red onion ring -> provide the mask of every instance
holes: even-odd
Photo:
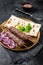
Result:
[[[13,40],[10,39],[10,44],[6,45],[10,48],[15,48],[16,46],[16,45]]]
[[[8,37],[7,36],[6,34],[8,34],[4,31],[3,30],[0,34],[0,42],[4,42],[2,43],[6,45],[10,48],[14,48],[18,45],[16,44],[15,43],[12,39],[11,39]]]

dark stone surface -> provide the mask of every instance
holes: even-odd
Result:
[[[15,51],[11,51],[4,48],[0,45],[0,65],[43,65],[43,48],[40,50],[40,52],[38,52],[38,54],[35,54],[35,56],[33,58],[32,53],[29,52],[32,51],[34,55],[34,53],[37,52],[37,49],[39,49],[39,47],[37,48],[37,45],[36,48],[34,48],[28,51],[23,51],[23,52],[15,52]],[[42,0],[40,1],[40,0],[0,0],[0,23],[1,23],[6,20],[10,17],[10,15],[14,14],[13,15],[19,16],[18,17],[26,17],[26,18],[29,18],[29,16],[27,16],[19,12],[18,12],[15,11],[15,7],[19,7],[20,9],[22,9],[21,4],[25,2],[29,2],[29,3],[32,3],[34,5],[34,7],[36,7],[38,9],[38,11],[32,13],[35,18],[41,21],[39,21],[40,24],[42,24],[42,27],[41,27],[41,39],[40,39],[40,43],[39,44],[43,44],[43,4],[42,3],[43,3],[43,1]],[[33,49],[36,49],[36,50],[34,50],[35,52],[33,52]],[[36,48],[37,48],[37,49]]]
[[[10,57],[10,56],[6,50],[6,49],[1,46],[0,47],[0,65],[13,65],[12,61]]]

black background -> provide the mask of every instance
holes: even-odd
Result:
[[[15,11],[15,7],[20,7],[18,8],[22,9],[21,5],[23,4],[21,3],[27,2],[32,3],[34,7],[38,9],[37,11],[32,13],[33,16],[38,20],[40,20],[40,22],[38,23],[42,24],[41,31],[41,40],[40,44],[43,44],[43,1],[41,0],[0,0],[0,23],[1,23],[9,18],[12,14],[15,15],[19,17],[24,17],[29,18],[29,16],[27,16],[19,12]],[[38,54],[33,57],[34,56],[29,55],[29,53],[30,49],[29,51],[21,52],[17,52],[8,50],[4,48],[0,45],[0,65],[43,65],[43,47]],[[36,50],[36,52],[37,52],[37,51]],[[30,57],[29,58],[29,56],[30,56]]]

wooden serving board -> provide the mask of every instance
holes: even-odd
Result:
[[[33,43],[30,43],[26,44],[28,43],[24,44],[24,46],[23,47],[19,47],[19,46],[15,48],[11,49],[2,43],[0,42],[1,45],[6,48],[11,50],[18,51],[28,50],[35,46],[37,43],[38,45],[38,43],[40,36],[40,31],[37,36],[38,37],[33,37],[33,41],[32,39]],[[8,21],[6,21],[0,25],[0,31],[2,27],[3,29],[4,24]],[[26,20],[30,22],[33,22],[31,20],[24,18],[22,19]]]

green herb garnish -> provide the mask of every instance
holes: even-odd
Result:
[[[25,27],[19,25],[18,27],[18,31],[19,30],[23,32],[25,29]]]
[[[32,28],[30,24],[28,24],[25,28],[25,32],[30,32],[30,31]]]
[[[26,33],[30,32],[30,31],[32,28],[30,24],[29,23],[26,27],[18,25],[20,26],[18,26],[18,30],[19,30],[23,32],[28,32]]]

